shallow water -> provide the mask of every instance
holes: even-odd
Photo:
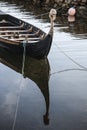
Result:
[[[64,16],[60,17],[58,16],[55,22],[54,34],[53,43],[49,54],[47,59],[39,61],[26,56],[24,75],[22,75],[22,57],[18,56],[11,55],[8,53],[3,51],[3,49],[0,49],[0,130],[59,130],[87,130],[87,85],[86,87],[87,81],[87,40],[87,22],[81,19],[74,22],[68,22],[68,18]],[[50,26],[49,22],[48,15],[39,17],[38,16],[43,13],[47,13],[39,9],[35,9],[31,6],[24,4],[21,2],[16,3],[16,1],[8,2],[4,1],[0,1],[0,10],[4,11],[12,15],[31,23],[40,28],[46,32],[48,32]]]

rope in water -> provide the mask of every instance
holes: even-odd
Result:
[[[82,69],[77,68],[67,69],[62,70],[51,73],[50,76],[54,75],[55,74],[61,73],[67,71],[78,70],[83,71],[87,71],[87,68],[84,66],[80,64],[76,61],[71,58],[70,56],[65,53],[66,52],[62,50],[61,47],[60,47],[55,43],[56,46],[60,51],[62,53],[70,60],[75,64],[81,68]]]
[[[23,41],[23,45],[24,49],[23,51],[23,55],[22,68],[22,74],[24,77],[24,70],[25,64],[26,52],[26,47],[27,41]]]
[[[77,68],[67,69],[62,70],[51,73],[50,76],[55,75],[53,74],[61,73],[67,71],[78,70],[83,71],[87,71],[87,68],[84,66],[80,64],[74,60],[61,49],[61,47],[60,47],[55,43],[56,46],[60,51],[62,53],[70,60],[82,69]]]
[[[87,68],[84,66],[80,64],[74,60],[61,49],[61,47],[60,47],[55,43],[56,46],[60,51],[62,53],[69,59],[74,63],[80,67],[81,68],[87,71]]]
[[[50,74],[50,76],[60,73],[71,71],[87,71],[87,70],[77,68],[74,68],[70,69],[66,69],[54,72]]]

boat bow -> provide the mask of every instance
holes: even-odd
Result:
[[[51,9],[49,14],[50,22],[51,22],[49,34],[52,36],[53,36],[54,24],[55,18],[56,20],[57,11],[55,9]]]

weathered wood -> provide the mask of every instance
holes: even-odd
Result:
[[[11,34],[5,33],[6,34],[2,34],[4,33],[0,34],[0,37],[14,37],[12,36],[17,37],[15,36],[20,37],[26,37],[24,36],[29,37],[34,37],[39,35],[40,31],[39,29],[37,32],[36,30],[36,32],[31,34],[27,33],[21,33],[21,35],[19,31],[17,34],[15,32],[11,32]]]
[[[22,39],[23,40],[19,40],[15,39],[17,40],[13,39],[9,39],[11,40],[4,38],[4,40],[1,36],[0,39],[1,42],[6,42],[9,46],[9,42],[11,45],[18,45],[24,43],[22,42],[26,42],[25,38],[24,40]],[[35,43],[41,40],[33,40],[35,39],[31,40],[32,41],[28,40],[27,43]]]
[[[23,37],[19,38],[21,37],[17,38],[12,37],[8,40],[17,41],[32,41],[41,40],[41,37],[35,38],[25,38],[27,37],[21,38]],[[9,38],[4,38],[7,39]],[[2,38],[3,38],[3,37],[2,36]]]
[[[18,26],[0,26],[0,30],[5,29],[19,29],[23,28],[24,24],[24,22],[22,25]]]
[[[19,33],[26,32],[31,32],[33,28],[33,27],[28,28],[30,29],[24,30],[0,30],[0,34],[7,33],[17,33],[15,32]]]

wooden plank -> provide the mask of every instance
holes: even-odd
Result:
[[[24,32],[28,32],[30,30],[5,30],[7,31],[4,30],[2,31],[0,31],[0,33],[14,33],[19,32],[17,33]]]
[[[3,33],[15,33],[18,32],[16,33],[25,32],[31,32],[33,28],[33,27],[28,28],[30,29],[24,30],[0,30],[0,34]]]
[[[0,41],[2,42],[6,42],[8,44],[18,45],[25,41],[26,40],[21,41],[16,40],[18,41],[15,40],[12,40],[11,38],[11,40],[4,38],[0,37]],[[39,42],[37,40],[33,40],[31,41],[27,41],[27,43],[32,43]]]
[[[23,28],[24,25],[24,23],[21,25],[20,26],[2,26],[2,27],[0,27],[0,29],[19,29],[19,28]],[[5,30],[4,30],[5,31]],[[7,30],[6,31],[7,31]]]
[[[33,41],[40,40],[41,40],[41,37],[37,37],[39,38],[9,38],[11,39],[5,38],[6,39],[14,41],[30,41],[35,40]],[[2,36],[2,38],[3,38],[3,37]]]
[[[29,37],[38,36],[40,31],[39,29],[37,32],[36,30],[36,32],[32,34],[26,33],[22,33],[20,34],[19,32],[18,37]],[[13,32],[10,34],[6,33],[6,34],[1,33],[3,34],[0,34],[0,37],[11,37],[15,36],[15,33]]]

